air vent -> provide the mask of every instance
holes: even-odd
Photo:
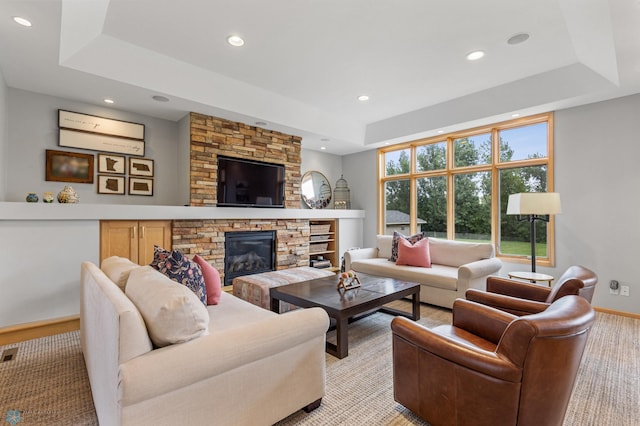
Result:
[[[13,347],[15,348],[10,348],[3,351],[0,360],[0,362],[6,362],[14,360],[17,354],[18,348],[19,347]]]

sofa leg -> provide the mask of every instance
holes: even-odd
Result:
[[[307,413],[311,412],[312,411],[319,407],[321,404],[322,398],[319,399],[309,404],[302,409]]]

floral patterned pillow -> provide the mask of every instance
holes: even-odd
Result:
[[[394,231],[392,242],[392,247],[391,256],[388,260],[396,262],[398,257],[398,239],[402,238],[406,239],[412,245],[419,241],[423,239],[424,235],[420,233],[410,236],[406,236],[401,233]]]
[[[151,267],[159,271],[159,267],[160,263],[162,263],[171,255],[171,251],[169,251],[163,248],[156,245],[154,245],[154,254],[152,262],[150,264]]]
[[[206,306],[207,304],[207,298],[206,287],[200,266],[195,262],[190,260],[180,252],[176,250],[170,251],[165,250],[156,246],[158,248],[154,252],[154,260],[150,266],[154,268],[171,279],[179,283],[184,285],[194,292],[201,302]],[[156,264],[156,253],[158,257]]]

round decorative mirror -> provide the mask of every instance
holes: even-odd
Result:
[[[328,207],[330,203],[332,195],[331,187],[328,180],[322,173],[315,171],[308,171],[303,175],[301,183],[301,191],[302,199],[307,206],[313,209],[320,209]]]

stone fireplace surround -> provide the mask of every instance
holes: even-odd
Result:
[[[190,113],[190,206],[214,207],[217,197],[217,155],[223,155],[246,159],[283,164],[285,168],[285,209],[300,209],[300,190],[301,138],[197,113]],[[309,237],[310,231],[308,219],[255,219],[255,208],[248,219],[177,220],[173,222],[173,247],[190,256],[198,254],[217,268],[224,283],[224,232],[255,231],[276,231],[276,270],[309,265]]]

